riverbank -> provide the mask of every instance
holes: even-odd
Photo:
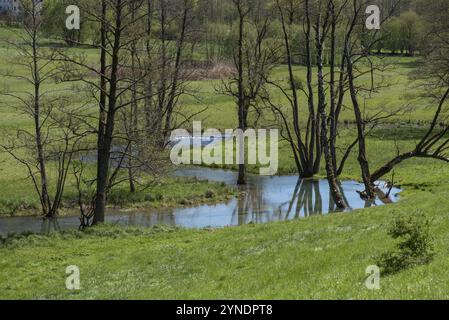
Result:
[[[167,176],[160,179],[151,188],[133,193],[131,193],[125,184],[120,187],[113,190],[109,195],[109,209],[119,210],[120,209],[140,209],[145,208],[146,210],[167,209],[225,202],[238,195],[237,189],[222,183],[214,182],[192,178]],[[20,197],[22,192],[14,194],[7,190],[0,198],[0,217],[15,216],[23,217],[26,216],[40,216],[39,205],[37,197],[33,193]],[[64,197],[63,206],[60,211],[60,216],[78,216],[79,212],[75,190],[70,187]],[[14,187],[21,183],[20,179],[13,184]]]
[[[436,299],[449,298],[449,285],[445,268],[449,262],[448,238],[449,220],[449,200],[444,186],[433,186],[423,190],[412,190],[400,203],[358,211],[284,222],[217,229],[191,230],[165,227],[145,228],[123,228],[109,225],[91,229],[86,232],[70,232],[48,236],[33,235],[11,238],[0,246],[0,298],[5,299],[212,299],[416,299]],[[378,256],[395,244],[386,234],[386,227],[394,217],[400,214],[415,214],[423,212],[431,219],[431,231],[435,241],[436,257],[430,264],[403,271],[394,275],[381,278],[381,290],[371,292],[364,285],[366,267],[375,263]],[[65,268],[70,265],[77,265],[80,269],[81,291],[68,291],[65,287]]]

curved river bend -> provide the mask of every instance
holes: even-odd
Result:
[[[336,207],[330,196],[327,180],[298,180],[298,176],[276,176],[272,177],[250,176],[248,186],[240,187],[242,195],[238,198],[233,198],[229,202],[212,205],[202,205],[188,208],[123,211],[112,209],[108,211],[107,221],[123,225],[153,226],[158,224],[173,225],[189,228],[220,227],[235,226],[252,223],[264,223],[302,218],[314,215],[325,215],[336,211]],[[389,191],[381,185],[378,199],[371,202],[363,201],[357,191],[364,190],[363,184],[353,181],[343,181],[340,186],[349,208],[347,211],[392,203],[398,201],[399,189],[393,188],[388,198],[384,195]],[[9,233],[15,233],[32,232],[36,233],[45,232],[56,227],[55,225],[43,224],[41,219],[37,217],[9,217],[0,219],[0,235],[5,236]],[[180,177],[187,177],[224,183],[235,186],[237,179],[237,173],[231,171],[202,168],[189,168],[176,171],[174,175]],[[78,217],[62,217],[58,219],[58,227],[62,230],[78,227],[79,223]]]

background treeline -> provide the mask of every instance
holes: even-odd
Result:
[[[394,10],[394,17],[383,24],[381,31],[384,39],[376,45],[376,54],[397,54],[413,56],[429,46],[429,34],[437,21],[446,22],[449,9],[448,1],[442,0],[431,1],[421,0],[403,0],[397,6],[397,1],[389,0],[375,0],[373,4],[377,2],[383,15],[389,13],[394,5],[398,7]],[[238,17],[231,0],[199,0],[194,2],[191,14],[195,17],[194,26],[190,35],[192,58],[208,63],[232,59],[233,49]],[[65,28],[65,8],[73,2],[66,0],[47,0],[44,4],[43,14],[45,18],[42,29],[46,36],[53,38],[63,39],[68,45],[75,46],[82,43],[98,45],[100,41],[99,25],[89,19],[83,19],[83,13],[81,13],[81,31],[70,31]],[[285,0],[286,8],[290,8],[287,13],[287,19],[293,33],[294,42],[305,42],[301,27],[304,23],[304,15],[299,9],[304,1],[298,0]],[[179,25],[174,21],[168,23],[168,28],[164,34],[165,40],[175,40],[179,34]],[[282,32],[280,20],[270,24],[270,37],[277,39]],[[295,52],[293,61],[304,65],[303,52]],[[160,39],[161,33],[155,24],[153,37]],[[14,25],[14,18],[3,15],[3,20]],[[180,7],[175,5],[176,1],[170,1],[170,8]],[[274,10],[275,2],[270,0]],[[327,64],[327,54],[324,63]],[[328,47],[324,51],[329,52]]]

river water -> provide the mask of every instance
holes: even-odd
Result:
[[[324,215],[336,212],[336,208],[330,196],[327,180],[302,180],[295,176],[275,176],[271,177],[249,176],[248,186],[240,187],[241,196],[224,203],[209,205],[203,205],[186,208],[137,210],[127,211],[108,209],[107,221],[121,225],[152,226],[160,224],[192,228],[237,226],[252,223],[264,223],[303,218],[315,215]],[[40,233],[55,229],[65,230],[79,227],[78,217],[60,217],[56,224],[43,223],[39,217],[8,217],[0,219],[0,235],[5,236],[11,233],[22,233],[27,232]],[[353,181],[342,181],[340,186],[349,209],[345,211],[349,214],[352,210],[388,204],[398,201],[400,190],[395,188],[391,190],[389,198],[385,198],[386,188],[379,186],[384,194],[379,193],[379,198],[372,202],[368,202],[361,199],[357,191],[364,190],[363,184]],[[175,171],[174,176],[193,178],[224,183],[235,187],[238,173],[230,171],[202,168],[188,168]]]

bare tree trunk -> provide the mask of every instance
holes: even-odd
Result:
[[[412,152],[405,153],[397,156],[381,167],[377,170],[371,175],[371,180],[373,184],[375,182],[393,170],[395,166],[401,163],[406,160],[410,159],[416,156],[416,152],[412,150]]]
[[[96,200],[93,224],[101,223],[105,221],[105,214],[109,180],[110,158],[115,122],[118,82],[119,53],[121,46],[122,20],[122,13],[123,7],[122,0],[116,0],[114,11],[115,13],[114,35],[111,58],[112,58],[109,85],[109,91],[107,95],[108,99],[108,110],[105,111],[100,104],[100,117],[103,117],[102,111],[107,112],[105,125],[100,124],[100,129],[105,131],[99,130],[97,169],[97,181]],[[101,63],[105,65],[105,47],[101,51]],[[106,2],[103,2],[102,12],[106,18]],[[106,38],[105,29],[102,32],[102,41],[106,41],[103,36]],[[106,101],[106,96],[103,100]]]
[[[316,33],[317,65],[318,75],[317,73],[318,85],[318,111],[321,118],[321,145],[324,152],[326,167],[327,178],[329,185],[330,191],[338,209],[345,209],[345,203],[338,187],[335,171],[335,167],[333,166],[332,159],[329,148],[327,123],[328,123],[326,108],[326,100],[324,84],[323,65],[323,38],[326,31],[329,16],[327,14],[322,28],[321,13],[318,13],[315,29]]]
[[[308,98],[309,114],[310,132],[308,132],[310,137],[309,144],[309,162],[308,166],[304,171],[304,177],[310,177],[319,172],[321,159],[321,152],[320,129],[318,124],[319,120],[315,109],[314,102],[313,80],[312,77],[313,72],[311,42],[311,29],[312,31],[310,4],[310,0],[304,0],[305,7],[306,29],[305,35],[306,41],[306,56],[307,78]]]
[[[137,156],[138,149],[137,146],[139,139],[138,116],[138,107],[137,88],[139,77],[138,73],[137,62],[137,42],[134,38],[130,43],[132,83],[130,88],[131,92],[131,105],[128,130],[129,131],[128,138],[130,141],[130,155],[128,155],[128,176],[130,191],[131,193],[135,193],[136,189],[134,180],[135,181],[133,169],[133,157]],[[131,16],[132,21],[135,21],[136,17],[136,9],[135,5],[132,1],[130,4]],[[132,30],[135,32],[137,30]]]
[[[160,0],[160,11],[161,45],[161,64],[160,79],[158,89],[158,106],[155,111],[156,115],[155,116],[156,120],[154,124],[156,132],[161,136],[157,137],[161,139],[158,142],[158,143],[162,149],[165,143],[164,139],[166,134],[163,131],[163,118],[166,100],[167,91],[167,85],[168,71],[169,63],[167,53],[167,46],[166,35],[167,21],[166,23],[167,13],[166,0]]]
[[[167,136],[169,131],[171,130],[172,122],[172,115],[173,113],[176,94],[178,87],[179,76],[181,71],[181,61],[186,33],[187,27],[187,20],[189,12],[189,7],[188,0],[184,0],[184,5],[182,18],[181,31],[180,36],[177,47],[174,69],[174,73],[169,94],[166,110],[165,132],[164,136]]]
[[[104,221],[105,210],[106,206],[106,195],[107,173],[108,169],[105,166],[106,157],[105,152],[105,138],[106,118],[107,114],[106,109],[107,85],[106,70],[106,25],[106,15],[107,7],[106,0],[102,0],[101,25],[100,74],[100,88],[99,111],[99,122],[97,142],[97,183],[95,200],[94,217],[93,223],[96,224]]]
[[[330,151],[330,155],[332,159],[332,165],[335,170],[337,170],[337,156],[336,152],[337,134],[337,125],[336,102],[335,75],[336,48],[336,38],[337,18],[335,14],[335,5],[333,0],[330,0],[331,29],[330,42],[331,40],[330,67],[330,81],[329,85],[330,95],[330,110],[329,114],[330,134],[329,145]],[[337,176],[339,174],[336,172]]]
[[[51,205],[48,190],[48,183],[46,169],[45,155],[42,140],[41,124],[40,83],[40,78],[37,53],[37,28],[33,27],[32,43],[33,67],[34,102],[34,117],[35,135],[35,139],[40,176],[41,184],[41,198],[43,215],[49,218],[53,218],[55,213],[51,212]],[[33,4],[33,25],[36,26],[36,19],[35,4]]]
[[[346,48],[346,57],[348,77],[348,82],[352,103],[357,125],[358,141],[359,152],[358,153],[358,161],[361,169],[363,182],[364,182],[366,195],[369,199],[375,199],[374,185],[373,185],[370,173],[369,163],[367,159],[366,152],[365,127],[364,121],[358,100],[357,93],[354,82],[353,66],[349,52],[349,48]]]
[[[244,23],[245,15],[243,11],[241,0],[238,0],[237,8],[239,15],[239,26],[237,67],[238,75],[238,79],[237,83],[238,89],[238,116],[239,128],[243,133],[246,129],[246,118],[247,116],[245,108],[246,108],[245,102],[243,76],[243,51]],[[244,163],[244,140],[243,136],[237,138],[241,140],[239,143],[239,157],[240,155],[239,164],[238,179],[237,183],[240,185],[246,184],[246,167]]]

